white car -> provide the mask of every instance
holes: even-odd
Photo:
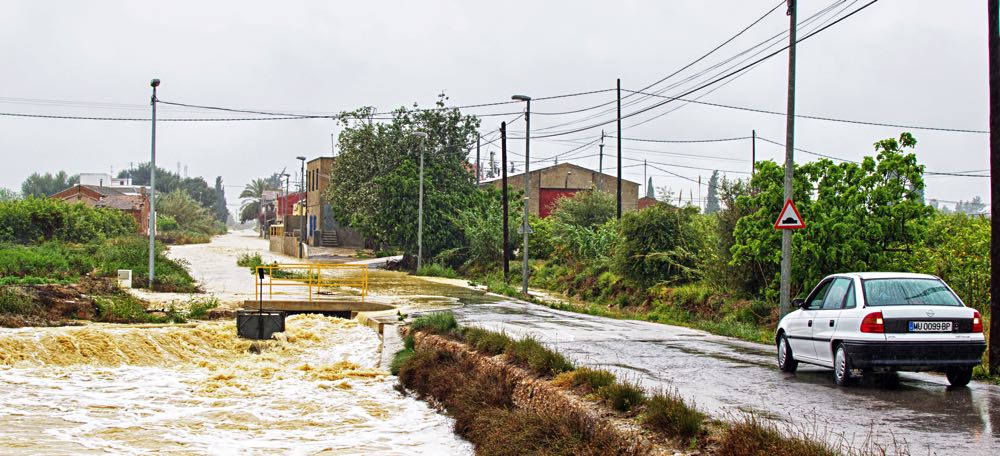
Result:
[[[794,299],[792,305],[798,308],[781,319],[777,328],[775,338],[779,368],[785,372],[794,372],[799,362],[834,368],[836,384],[846,386],[864,373],[892,373],[898,371],[944,371],[951,385],[964,386],[971,380],[973,366],[980,364],[986,346],[980,312],[966,306],[948,285],[938,277],[923,274],[870,272],[831,275],[822,280],[805,299]]]

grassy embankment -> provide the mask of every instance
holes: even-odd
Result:
[[[747,414],[733,420],[716,420],[699,411],[674,392],[660,392],[650,395],[636,383],[617,379],[610,371],[576,366],[530,337],[518,340],[503,334],[472,327],[459,327],[450,313],[435,313],[419,318],[412,323],[403,350],[397,353],[391,367],[403,386],[424,398],[433,398],[456,420],[455,432],[473,442],[478,454],[498,455],[531,454],[645,454],[644,448],[623,445],[620,434],[614,434],[600,416],[633,423],[646,440],[709,454],[742,455],[776,454],[795,455],[884,454],[885,447],[869,440],[859,449],[842,444],[831,444],[801,432],[788,434],[771,421]],[[546,382],[544,387],[562,390],[592,405],[599,413],[583,414],[572,411],[517,407],[515,395],[518,379],[505,370],[482,369],[473,361],[448,350],[436,348],[417,349],[414,336],[418,333],[438,336],[458,342],[482,356],[502,359],[508,364],[526,370],[531,377]],[[907,449],[896,445],[895,451],[905,454]]]
[[[28,199],[0,203],[0,326],[19,326],[65,324],[80,319],[114,322],[144,322],[177,321],[193,317],[189,314],[169,310],[159,313],[146,313],[145,304],[116,286],[113,279],[121,268],[133,271],[133,286],[148,287],[148,243],[145,237],[135,234],[137,227],[131,217],[122,212],[46,199]],[[154,259],[158,276],[153,290],[171,292],[198,292],[197,286],[183,265],[166,257],[164,245],[156,243]],[[210,299],[202,303],[194,303],[194,318],[206,311],[198,308],[212,305]]]

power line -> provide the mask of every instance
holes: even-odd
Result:
[[[965,177],[990,177],[989,175],[971,174],[968,172],[943,172],[927,171],[925,170],[922,174],[930,176],[942,176]],[[794,148],[796,151],[833,160],[861,165],[862,162],[857,161],[811,151],[799,148]],[[785,145],[762,137],[758,134],[757,139],[781,147],[785,147]]]
[[[980,130],[924,126],[896,124],[827,117],[799,114],[794,117],[799,118],[873,126],[890,127],[895,128],[948,132],[985,134],[989,131]],[[786,116],[784,112],[748,107],[730,105],[719,103],[700,101],[696,99],[689,99],[653,94],[646,95],[698,104],[729,109],[781,116]]]
[[[659,143],[705,143],[724,142],[737,141],[751,139],[751,137],[747,136],[724,138],[707,139],[687,140],[650,139],[648,138],[638,138],[624,137],[623,135],[622,139],[628,141]],[[608,135],[605,137],[614,138],[617,136],[612,135]]]

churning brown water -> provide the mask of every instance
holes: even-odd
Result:
[[[237,339],[233,322],[216,322],[177,326],[136,326],[91,325],[82,327],[0,330],[0,453],[63,454],[97,453],[252,454],[470,454],[472,446],[453,435],[450,421],[424,405],[393,390],[394,379],[376,368],[379,342],[376,333],[354,321],[310,315],[289,316],[285,334],[250,351],[251,342]]]

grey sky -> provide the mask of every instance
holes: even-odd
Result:
[[[619,76],[625,89],[637,89],[658,80],[717,45],[779,3],[775,0],[675,1],[510,1],[506,2],[438,1],[331,2],[196,1],[4,1],[0,22],[0,112],[137,117],[148,117],[149,78],[161,78],[161,100],[252,109],[334,112],[370,105],[383,110],[415,102],[428,107],[443,89],[455,106],[508,100],[516,92],[537,97],[611,88]],[[798,46],[798,113],[890,123],[986,130],[988,126],[986,5],[984,1],[883,0]],[[180,161],[192,176],[223,176],[227,185],[240,186],[255,177],[298,166],[295,156],[330,154],[330,134],[338,131],[331,120],[279,120],[263,122],[159,123],[158,164],[172,170]],[[0,152],[7,159],[0,186],[15,188],[33,171],[102,172],[149,159],[149,123],[0,118]],[[695,139],[747,136],[753,128],[764,138],[784,142],[784,117],[691,105],[634,128],[626,127],[678,106],[672,103],[625,121],[625,137]],[[872,142],[901,133],[898,128],[860,126],[801,119],[797,121],[796,147],[855,160],[872,152]],[[701,100],[778,111],[785,110],[787,54],[782,53]],[[918,156],[931,172],[988,169],[988,135],[911,130],[918,139]],[[702,144],[656,144],[625,142],[624,147],[727,158],[723,160],[626,150],[622,157],[668,164],[748,172],[750,141]],[[788,27],[782,6],[758,25],[691,70],[701,69],[731,56]],[[928,177],[927,197],[950,201],[988,195],[988,178]],[[538,113],[572,110],[614,100],[611,92],[532,104]],[[601,133],[595,129],[551,139],[585,138],[577,143],[538,140],[532,143],[533,160],[567,151]],[[649,167],[655,185],[698,194],[697,185]],[[570,116],[532,116],[532,129],[573,121],[601,109]],[[800,0],[800,21],[834,2],[830,0]],[[160,117],[213,117],[216,113],[163,107]],[[759,141],[757,159],[781,159],[784,149]],[[706,182],[711,171],[657,165],[664,169]],[[11,98],[89,102],[84,106],[17,101]],[[518,104],[468,110],[473,113],[518,111]],[[503,117],[484,117],[483,133],[496,129]],[[642,182],[642,166],[626,168],[626,178]],[[525,124],[518,120],[510,125],[511,134],[521,135]],[[586,157],[598,153],[595,145],[572,155]],[[523,141],[511,141],[511,151],[523,153]],[[614,139],[608,139],[604,153],[615,155]],[[573,162],[596,167],[596,157]],[[231,205],[239,188],[227,187]],[[667,92],[676,96],[692,83]],[[496,146],[483,148],[483,161]],[[116,103],[113,110],[92,103]],[[606,172],[614,159],[605,156]],[[800,161],[816,158],[799,153]]]

